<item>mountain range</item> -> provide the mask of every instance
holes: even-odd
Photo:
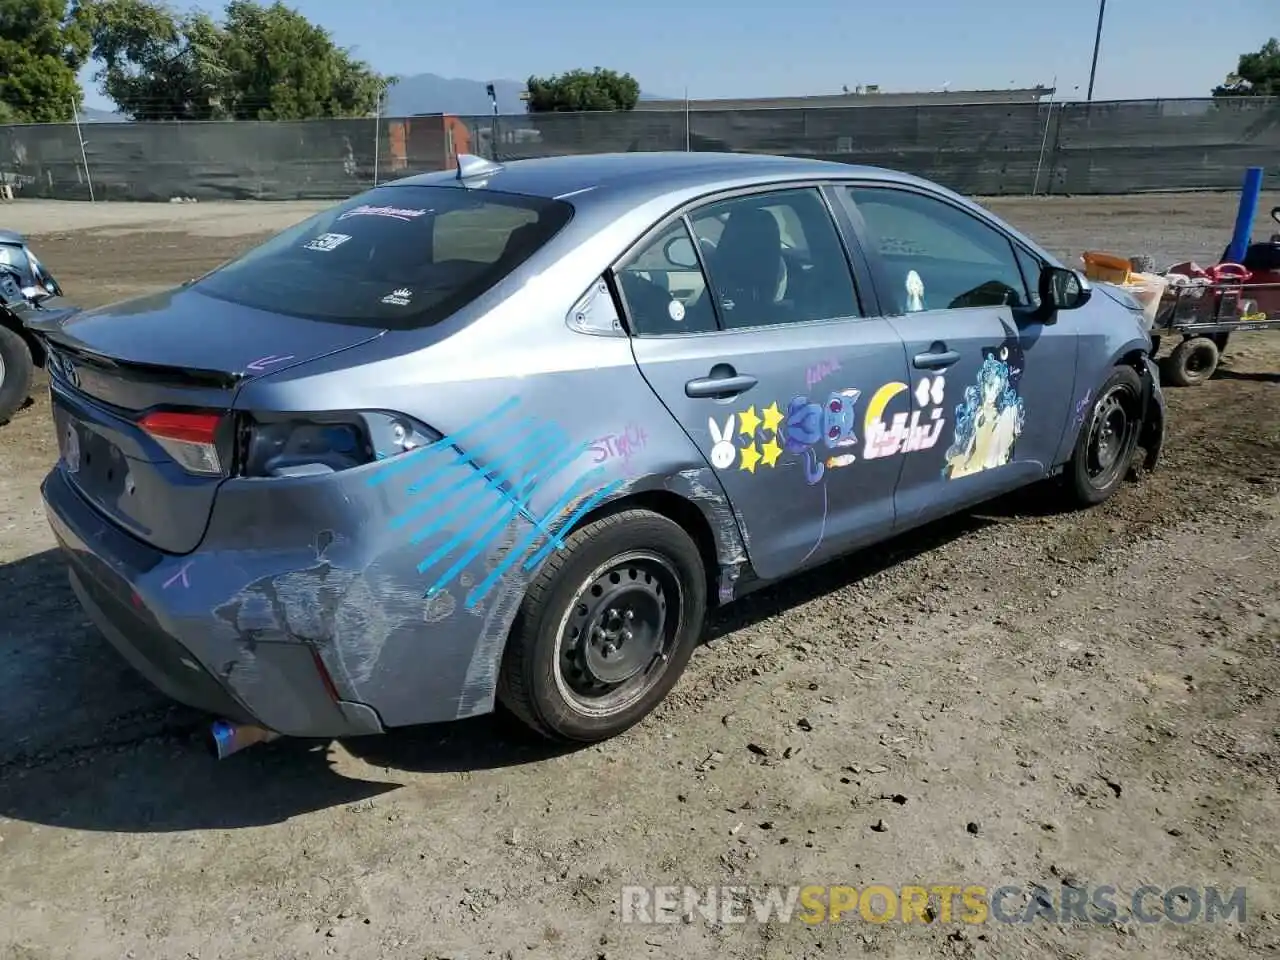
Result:
[[[459,115],[488,115],[493,111],[493,105],[487,94],[485,81],[443,77],[429,72],[402,78],[388,89],[384,110],[385,116],[398,117],[429,113],[445,113]],[[526,113],[526,105],[519,97],[526,87],[522,81],[493,80],[499,113],[506,115]],[[108,110],[85,107],[80,112],[81,122],[123,122],[124,118]],[[658,95],[641,92],[641,99],[661,99]]]

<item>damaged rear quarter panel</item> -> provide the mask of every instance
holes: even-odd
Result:
[[[640,377],[625,339],[591,338],[588,368],[433,385],[407,396],[368,397],[360,406],[409,413],[446,436],[446,441],[369,466],[319,478],[227,481],[220,490],[202,553],[221,567],[212,593],[215,626],[243,663],[230,669],[247,669],[257,643],[310,643],[319,651],[343,698],[372,705],[387,727],[465,717],[491,711],[503,647],[528,585],[571,526],[605,505],[642,491],[665,490],[692,501],[708,520],[722,568],[734,570],[747,559],[733,515],[711,468]]]

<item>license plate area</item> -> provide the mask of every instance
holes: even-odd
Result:
[[[134,493],[135,483],[131,470],[132,464],[115,443],[64,407],[55,406],[55,415],[59,452],[63,465],[77,487],[93,500],[114,510],[120,509]]]
[[[70,417],[61,417],[57,423],[57,431],[59,454],[65,468],[72,475],[77,475],[80,469],[82,452],[78,428]]]

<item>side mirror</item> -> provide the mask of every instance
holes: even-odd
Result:
[[[698,255],[691,240],[686,236],[676,236],[667,241],[664,247],[664,255],[670,264],[688,269],[697,269],[699,265]]]
[[[1058,310],[1072,310],[1081,307],[1091,299],[1092,288],[1084,276],[1075,270],[1047,265],[1040,275],[1039,291],[1042,311],[1050,315]]]

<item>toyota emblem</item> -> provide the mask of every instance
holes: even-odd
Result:
[[[76,366],[69,360],[64,360],[62,366],[65,377],[72,386],[78,388],[80,385],[80,378]]]

